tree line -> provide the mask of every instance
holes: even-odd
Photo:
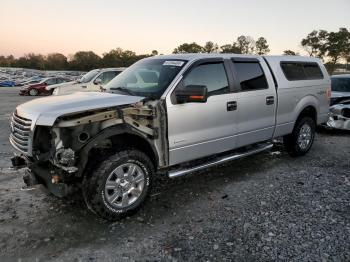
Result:
[[[138,55],[133,51],[116,48],[100,56],[92,51],[80,51],[68,57],[59,53],[54,53],[45,55],[30,53],[18,58],[11,56],[0,56],[0,66],[5,67],[11,67],[28,68],[44,70],[72,70],[87,71],[94,68],[109,67],[126,67],[143,58],[151,56],[158,55],[157,49],[148,54]],[[350,31],[346,28],[341,28],[336,32],[329,32],[325,30],[314,30],[301,40],[300,44],[303,49],[311,56],[319,58],[325,63],[331,73],[341,62],[350,63]],[[195,42],[181,44],[172,51],[176,54],[187,53],[224,53],[253,54],[264,55],[270,52],[269,45],[267,41],[264,37],[260,37],[256,40],[250,36],[240,35],[233,43],[225,44],[220,46],[216,43],[209,41],[202,46]],[[282,55],[298,55],[300,54],[292,50],[285,50]]]
[[[59,53],[51,53],[46,56],[39,54],[30,53],[16,59],[13,55],[6,56],[0,56],[0,66],[5,67],[12,67],[27,68],[43,70],[67,70],[88,71],[95,68],[110,67],[126,67],[143,58],[158,54],[155,49],[151,54],[142,55],[138,55],[134,52],[129,50],[124,50],[120,48],[116,48],[102,55],[102,57],[91,51],[79,51],[68,57]]]

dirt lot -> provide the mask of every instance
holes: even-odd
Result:
[[[158,182],[150,200],[137,215],[117,223],[108,223],[97,218],[86,209],[81,199],[60,200],[46,194],[41,190],[29,191],[21,191],[22,181],[21,172],[9,170],[11,151],[8,141],[9,130],[8,125],[10,115],[16,105],[30,99],[26,97],[19,97],[14,89],[2,88],[0,94],[0,261],[8,261],[55,261],[142,261],[146,260],[211,261],[350,261],[350,132],[341,132],[319,131],[313,148],[307,156],[300,158],[290,158],[279,146],[271,152],[261,154],[176,180],[165,179]]]

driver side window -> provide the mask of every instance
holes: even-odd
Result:
[[[105,72],[99,75],[97,78],[100,78],[102,81],[102,85],[104,85],[110,82],[119,72],[113,71],[107,71],[109,72]]]
[[[54,78],[50,78],[52,79],[48,79],[45,83],[48,85],[51,85],[56,84],[56,79]]]
[[[216,63],[208,63],[202,64],[198,66],[191,70],[189,74],[188,73],[184,79],[184,86],[197,85],[206,86],[208,91],[208,96],[226,94],[230,92],[229,87],[228,81],[226,73],[223,62],[218,62]]]

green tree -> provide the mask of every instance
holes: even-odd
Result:
[[[107,53],[104,53],[101,60],[101,66],[106,67],[120,67],[123,65],[122,56],[123,51],[121,48],[118,48],[111,50]]]
[[[127,67],[131,65],[137,61],[141,59],[141,57],[137,56],[135,52],[128,50],[126,50],[122,52],[122,57],[121,55],[122,61],[122,66]]]
[[[79,51],[74,54],[72,58],[72,61],[70,61],[71,68],[75,70],[88,71],[92,69],[97,68],[100,66],[101,59],[98,55],[91,51]]]
[[[283,55],[288,55],[292,56],[299,55],[299,54],[291,50],[284,50],[283,53]]]
[[[338,63],[340,59],[344,59],[345,62],[348,58],[350,53],[350,32],[345,28],[340,28],[338,32],[331,32],[328,34],[327,41],[324,48],[326,52],[326,54],[330,59],[330,71],[333,72],[337,63]]]
[[[45,59],[43,55],[39,54],[29,53],[24,56],[19,58],[17,61],[17,67],[28,68],[34,69],[45,70]]]
[[[68,68],[68,64],[67,57],[62,54],[58,53],[47,54],[46,60],[45,62],[46,66],[45,66],[47,70],[64,70]]]
[[[240,54],[241,52],[240,48],[236,45],[236,43],[232,44],[234,45],[228,44],[224,45],[220,47],[220,53],[233,53]]]
[[[151,55],[151,56],[155,56],[158,55],[158,51],[156,50],[152,50]]]
[[[259,37],[257,41],[255,43],[255,50],[258,55],[262,55],[266,54],[270,52],[269,45],[267,44],[267,40],[263,37]]]
[[[253,54],[255,50],[255,42],[253,38],[249,36],[247,36],[242,35],[237,38],[236,45],[239,49],[241,54]]]
[[[209,41],[207,42],[206,43],[203,48],[203,51],[206,53],[216,53],[218,50],[219,49],[217,44],[212,43],[214,42]]]
[[[136,53],[132,51],[128,50],[124,50],[120,48],[117,48],[112,50],[107,53],[104,53],[101,61],[101,65],[104,67],[127,67],[131,65],[137,61],[143,58],[151,56],[152,55],[136,55]]]
[[[10,55],[6,57],[4,56],[0,56],[0,66],[5,67],[16,67],[17,65],[17,61],[14,57],[13,55]]]
[[[202,46],[198,45],[198,44],[194,42],[192,43],[187,43],[181,44],[181,45],[174,49],[173,53],[177,54],[180,53],[200,53],[204,51]]]
[[[301,44],[303,48],[309,55],[310,56],[317,57],[321,59],[323,59],[325,55],[326,51],[326,44],[328,36],[328,32],[324,30],[321,30],[317,31],[315,30],[308,34],[306,38],[302,39]]]

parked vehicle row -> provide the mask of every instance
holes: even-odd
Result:
[[[68,79],[70,81],[76,80],[81,73],[82,72],[68,71],[44,71],[27,69],[9,68],[4,68],[0,70],[0,86],[5,87],[18,87],[27,85],[41,82],[45,78],[50,78],[59,77]]]
[[[327,72],[321,61],[315,58],[295,56],[262,56],[227,54],[183,54],[181,55],[157,56],[140,60],[121,73],[105,86],[106,92],[75,93],[68,96],[52,96],[30,101],[17,107],[12,117],[10,143],[19,154],[12,159],[14,166],[26,166],[24,181],[28,187],[41,183],[53,194],[59,197],[66,196],[72,187],[81,186],[86,205],[97,214],[106,219],[115,220],[137,211],[147,198],[156,172],[173,178],[271,149],[273,139],[283,137],[285,148],[293,156],[303,156],[311,149],[314,139],[316,125],[326,123],[328,118],[331,82]],[[88,78],[94,79],[100,73],[95,71]]]

